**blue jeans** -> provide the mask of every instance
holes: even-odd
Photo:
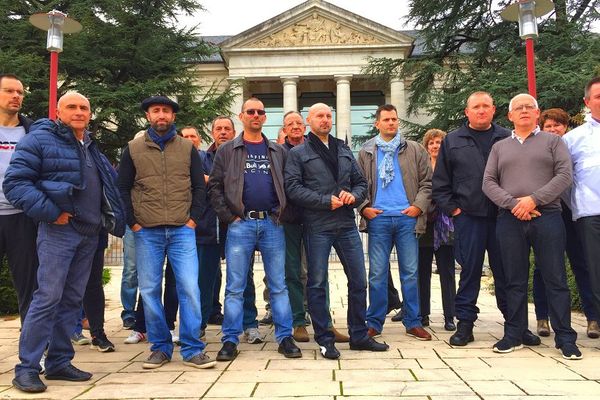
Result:
[[[177,227],[173,226],[167,227],[143,228],[135,233],[136,261],[140,291],[143,300],[148,340],[152,343],[151,351],[161,350],[171,359],[173,351],[173,342],[166,322],[163,305],[161,301],[163,274],[163,267],[166,254],[170,261],[175,276],[176,288],[180,306],[180,322],[179,333],[181,345],[181,355],[185,361],[204,351],[205,345],[199,338],[201,322],[201,311],[200,292],[198,284],[198,262],[194,229],[184,225]]]
[[[408,216],[386,216],[382,215],[376,217],[368,222],[369,244],[369,307],[367,311],[367,325],[379,332],[383,330],[388,304],[388,275],[391,250],[394,245],[396,246],[402,294],[404,315],[402,322],[408,330],[421,325],[419,299],[418,274],[418,240],[415,233],[416,219]]]
[[[127,225],[123,241],[123,266],[120,295],[123,308],[121,315],[122,320],[131,318],[135,318],[135,310],[138,286],[138,282],[136,266],[135,247],[135,242],[134,235],[130,228]]]
[[[306,231],[304,238],[307,251],[308,269],[307,294],[308,306],[315,333],[315,339],[319,345],[334,343],[334,334],[329,330],[330,320],[329,308],[327,304],[329,255],[333,245],[338,255],[348,280],[348,307],[347,318],[351,343],[359,343],[367,337],[366,314],[366,291],[367,287],[365,266],[361,240],[357,228],[340,230],[319,232]]]
[[[78,319],[81,315],[82,301],[98,240],[98,235],[88,236],[81,235],[69,225],[59,225],[40,223],[38,227],[37,250],[40,262],[37,274],[38,288],[33,294],[33,298],[22,328],[19,343],[19,357],[21,362],[15,368],[15,376],[30,372],[39,372],[40,368],[39,362],[48,344],[48,351],[45,367],[48,374],[56,373],[71,363],[74,355],[74,350],[70,338]]]
[[[240,220],[229,225],[225,247],[227,267],[224,307],[224,320],[222,328],[223,333],[222,342],[240,343],[238,336],[243,332],[244,306],[244,291],[247,286],[248,272],[255,249],[260,250],[263,260],[265,273],[270,291],[270,300],[275,328],[275,339],[279,343],[286,337],[292,336],[292,317],[287,288],[285,284],[285,241],[283,227],[268,218],[263,220]]]

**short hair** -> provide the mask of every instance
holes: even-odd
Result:
[[[510,100],[509,105],[509,109],[508,107],[509,112],[513,110],[513,104],[516,98],[521,97],[529,97],[533,102],[536,108],[539,109],[539,106],[537,101],[536,98],[527,93],[521,93],[516,95]]]
[[[283,120],[285,120],[285,119],[288,115],[295,114],[299,115],[302,119],[304,119],[302,115],[299,111],[292,110],[287,112],[286,112],[283,117]]]
[[[587,100],[589,100],[591,88],[594,84],[600,84],[600,76],[595,76],[597,77],[592,78],[586,85],[584,89],[584,98]]]
[[[193,129],[199,137],[199,132],[197,128],[195,126],[187,125],[189,126],[184,126],[184,127],[180,129],[180,133],[182,134],[183,130],[188,129]]]
[[[244,101],[241,108],[241,112],[245,111],[244,110],[244,107],[247,102],[252,101],[258,101],[262,103],[262,100],[261,100],[256,97],[252,96],[253,97],[250,97]],[[264,103],[263,104],[264,106]]]
[[[214,129],[214,128],[216,121],[224,119],[229,120],[230,124],[231,122],[232,127],[234,130],[235,132],[235,126],[231,117],[223,115],[218,115],[220,116],[215,117],[212,122],[211,125],[211,134]]]
[[[548,109],[541,113],[539,121],[539,126],[542,128],[547,120],[551,120],[555,121],[560,124],[567,126],[569,125],[570,116],[567,112],[560,108],[552,108]]]
[[[492,102],[493,105],[495,105],[495,103],[494,99],[490,93],[485,91],[475,91],[469,95],[466,101],[465,106],[468,107],[470,101],[473,97],[478,96],[486,96],[490,98]]]
[[[20,82],[20,79],[14,74],[10,73],[6,73],[4,74],[0,74],[0,85],[4,78],[7,78],[17,80]]]
[[[394,105],[390,104],[385,104],[378,107],[375,114],[375,119],[377,122],[380,118],[382,111],[395,111],[397,116],[398,114],[397,108]]]
[[[436,138],[440,138],[443,140],[447,134],[445,131],[438,129],[433,128],[435,129],[430,129],[426,131],[423,137],[422,142],[423,146],[427,149],[427,146],[430,141],[436,139]]]

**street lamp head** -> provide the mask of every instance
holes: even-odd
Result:
[[[519,25],[519,34],[522,39],[536,38],[538,35],[537,22],[537,18],[547,14],[554,9],[554,5],[551,0],[518,0],[518,1],[505,8],[500,15],[504,20],[511,21],[518,21]]]
[[[62,52],[63,48],[63,33],[75,33],[81,31],[82,25],[78,22],[66,16],[68,15],[57,10],[53,10],[47,13],[37,13],[30,16],[29,20],[31,24],[40,29],[48,31],[47,38],[47,50],[51,52]]]

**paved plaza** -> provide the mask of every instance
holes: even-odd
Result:
[[[585,320],[581,314],[573,314],[573,325],[579,335],[578,343],[585,358],[580,361],[565,361],[554,347],[553,337],[543,338],[541,346],[523,349],[507,355],[494,354],[490,348],[502,335],[502,322],[493,297],[487,290],[482,290],[480,301],[481,314],[475,329],[475,342],[464,348],[454,348],[448,344],[450,333],[443,330],[438,275],[433,276],[431,325],[432,341],[422,342],[406,336],[402,324],[387,320],[381,340],[390,344],[390,351],[383,353],[350,351],[347,344],[340,344],[341,358],[335,361],[322,359],[314,341],[299,344],[303,351],[303,359],[289,360],[278,354],[272,327],[261,327],[262,334],[267,334],[265,343],[257,345],[241,344],[239,357],[231,362],[219,362],[213,370],[199,370],[183,365],[179,354],[175,354],[172,362],[157,370],[142,370],[142,361],[149,355],[148,344],[126,345],[122,342],[131,332],[121,328],[119,291],[121,267],[112,267],[112,279],[106,289],[107,300],[106,329],[108,336],[117,346],[114,353],[100,353],[85,346],[77,346],[74,365],[94,373],[92,380],[84,383],[50,381],[46,392],[35,395],[26,395],[11,387],[14,365],[18,361],[17,350],[19,330],[18,318],[0,320],[0,398],[79,399],[289,399],[332,400],[336,399],[379,400],[402,398],[414,400],[537,399],[563,396],[572,399],[600,399],[600,340],[588,339],[585,333]],[[345,331],[346,297],[346,280],[340,264],[332,264],[330,270],[332,311],[336,327]],[[209,325],[207,332],[208,352],[213,359],[220,348],[221,327]],[[259,318],[263,315],[262,288],[262,266],[257,264],[255,277],[259,302]],[[534,330],[533,310],[530,306],[530,328]],[[488,277],[481,287],[489,287]]]

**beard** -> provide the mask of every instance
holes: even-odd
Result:
[[[161,136],[166,133],[171,129],[172,125],[172,123],[152,123],[151,125],[154,130]]]

